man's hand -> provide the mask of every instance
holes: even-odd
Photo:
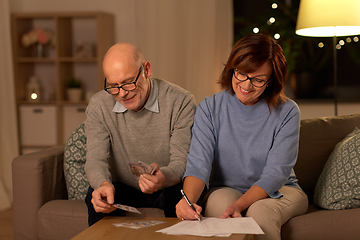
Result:
[[[110,182],[104,181],[98,189],[94,190],[92,194],[92,199],[91,201],[96,212],[109,213],[117,209],[111,204],[114,204],[114,200],[115,188]]]
[[[233,218],[242,217],[241,213],[241,209],[239,205],[235,202],[231,204],[227,207],[227,208],[223,214],[220,218],[222,219],[229,218]]]
[[[147,174],[142,174],[139,178],[139,186],[142,192],[147,194],[151,194],[159,190],[165,180],[165,177],[159,168],[158,164],[154,163],[151,164],[151,165],[156,167],[153,175]]]

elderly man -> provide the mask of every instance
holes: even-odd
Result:
[[[89,226],[107,215],[123,215],[122,211],[111,205],[115,203],[137,207],[155,207],[163,209],[166,216],[175,216],[175,206],[181,197],[180,191],[182,178],[186,167],[186,160],[191,138],[191,128],[196,107],[194,97],[187,91],[175,85],[160,79],[151,78],[152,73],[150,61],[146,61],[142,53],[135,46],[125,43],[117,43],[109,49],[103,60],[103,69],[105,77],[105,83],[104,90],[97,93],[92,97],[86,111],[85,131],[87,138],[87,151],[85,169],[90,185],[86,200],[89,216]],[[151,174],[142,174],[138,177],[134,176],[129,167],[129,163],[136,163],[140,161],[154,167],[155,171]]]

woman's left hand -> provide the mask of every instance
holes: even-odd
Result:
[[[233,203],[227,207],[227,208],[223,214],[220,218],[222,219],[229,218],[233,218],[242,217],[241,213],[241,209],[239,205],[235,202]]]

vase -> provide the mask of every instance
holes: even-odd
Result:
[[[72,102],[77,102],[81,101],[82,95],[82,89],[80,88],[68,88],[67,91],[67,96],[69,101]]]
[[[36,48],[36,55],[39,59],[40,58],[44,57],[44,48],[42,44],[41,43],[37,43]]]

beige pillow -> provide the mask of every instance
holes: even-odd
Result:
[[[322,208],[334,210],[357,208],[360,208],[360,130],[356,127],[352,132],[336,145],[332,153],[327,161],[315,187],[314,199],[314,203]]]
[[[68,200],[84,200],[86,196],[89,187],[89,183],[86,176],[84,168],[86,159],[86,139],[84,127],[84,122],[71,134],[65,145],[64,158],[64,172],[66,184],[68,195]]]

